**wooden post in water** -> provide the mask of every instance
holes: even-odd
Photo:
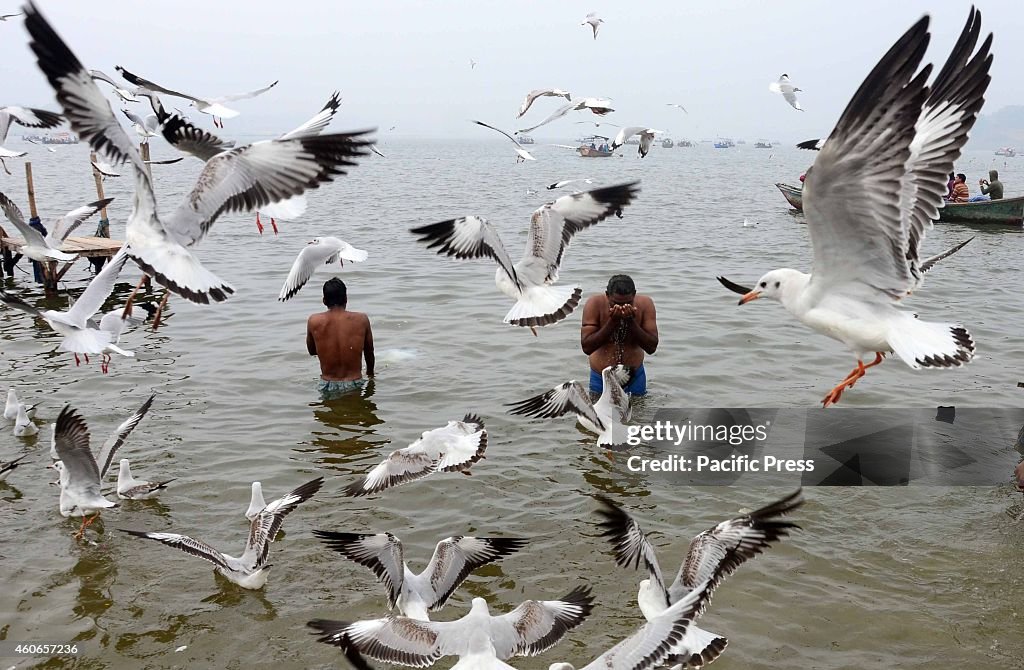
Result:
[[[57,261],[48,261],[40,264],[43,277],[44,291],[46,297],[55,297],[57,294],[57,284],[56,280],[57,272]],[[27,192],[31,219],[39,220],[36,200],[31,162],[26,162],[25,165]]]
[[[146,170],[152,185],[152,178],[151,167],[148,162],[151,158],[149,142],[144,141],[140,143],[140,154],[142,159],[145,163]],[[143,281],[147,291],[151,290],[152,286],[151,278],[147,274],[143,274]]]
[[[90,157],[97,195],[97,199],[101,200],[105,199],[102,175],[96,167],[92,164],[96,162],[97,156],[95,152],[91,152]],[[106,207],[104,206],[101,211],[101,216],[103,220],[108,218]]]

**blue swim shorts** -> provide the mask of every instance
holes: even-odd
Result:
[[[644,366],[642,365],[634,369],[629,383],[623,389],[632,396],[641,396],[646,395],[646,375]],[[591,370],[589,389],[592,393],[603,393],[603,381],[601,373]]]
[[[364,386],[366,381],[362,379],[343,381],[331,381],[320,379],[318,381],[318,389],[322,397],[327,398],[336,397],[348,393],[361,390]]]

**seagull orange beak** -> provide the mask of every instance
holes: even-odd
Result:
[[[742,296],[737,305],[742,305],[754,300],[758,299],[761,295],[760,291],[755,290],[747,293]]]

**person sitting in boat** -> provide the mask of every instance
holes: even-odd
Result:
[[[953,189],[955,185],[956,181],[956,177],[955,173],[951,171],[949,174],[947,184],[947,194],[944,196],[947,201],[952,200],[953,196]]]
[[[966,175],[963,173],[957,173],[952,192],[950,201],[957,203],[968,202],[970,199],[970,195],[969,188],[966,183]]]
[[[589,148],[594,151],[598,150],[594,142],[591,142],[590,146]]]
[[[998,177],[998,171],[994,169],[989,171],[989,180],[980,179],[979,183],[981,194],[971,198],[970,202],[1002,199],[1003,195],[1003,186]]]

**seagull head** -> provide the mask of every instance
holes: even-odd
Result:
[[[754,289],[742,296],[738,304],[742,305],[760,298],[772,299],[785,303],[792,297],[799,293],[808,283],[810,276],[796,270],[785,268],[770,271],[759,279]]]
[[[321,243],[321,238],[314,238],[308,242],[307,241],[307,245],[317,245]]]

